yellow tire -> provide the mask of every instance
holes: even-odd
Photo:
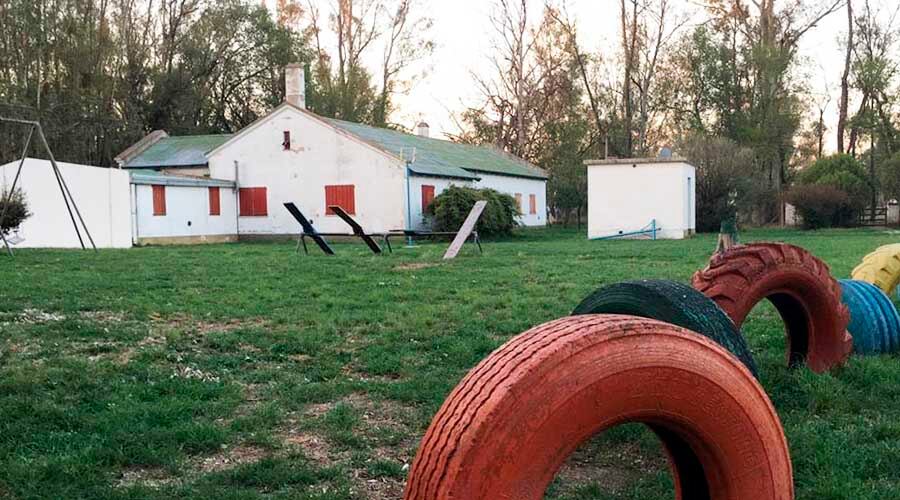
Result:
[[[878,287],[888,295],[892,294],[900,281],[900,244],[891,244],[880,247],[865,257],[862,262],[852,272],[852,279],[868,282]]]

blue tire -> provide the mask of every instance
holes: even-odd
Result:
[[[842,289],[842,300],[848,306],[851,317],[848,329],[853,338],[854,351],[860,354],[873,354],[890,353],[900,351],[900,315],[890,298],[881,290],[872,284],[862,281],[845,279],[840,281]]]

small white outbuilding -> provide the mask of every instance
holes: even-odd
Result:
[[[676,158],[639,158],[625,159],[612,158],[603,160],[586,160],[588,188],[588,237],[592,239],[609,237],[650,236],[648,230],[656,229],[655,238],[680,239],[688,237],[696,231],[696,169],[684,160]]]

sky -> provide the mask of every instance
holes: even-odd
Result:
[[[479,95],[471,73],[489,74],[488,57],[492,49],[493,32],[490,24],[491,0],[421,0],[423,11],[435,21],[428,35],[437,45],[432,56],[414,66],[406,76],[419,75],[408,94],[394,97],[398,109],[391,120],[410,128],[421,119],[429,123],[433,137],[444,137],[445,133],[455,133],[460,130],[452,117],[469,107],[479,105]],[[827,149],[832,151],[835,146],[834,130],[836,122],[840,80],[844,56],[839,39],[846,35],[846,11],[842,9],[823,20],[801,39],[798,54],[803,63],[799,70],[811,92],[812,99],[826,103]],[[619,22],[618,0],[565,0],[566,8],[576,23],[582,49],[610,57],[616,54]],[[699,0],[672,0],[676,12],[692,20],[681,29],[689,30],[703,19]],[[529,16],[536,21],[540,18],[543,0],[528,0]],[[377,68],[381,53],[380,47],[370,51],[370,67]],[[331,0],[312,0],[324,14],[330,10]],[[873,6],[890,7],[898,0],[871,0]]]

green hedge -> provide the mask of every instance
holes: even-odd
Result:
[[[477,189],[466,187],[451,186],[436,197],[426,210],[426,214],[432,217],[434,231],[457,231],[460,227],[476,202],[483,199],[488,202],[477,225],[476,229],[481,237],[492,237],[509,235],[517,225],[516,217],[520,215],[515,199],[511,196],[491,189]]]

